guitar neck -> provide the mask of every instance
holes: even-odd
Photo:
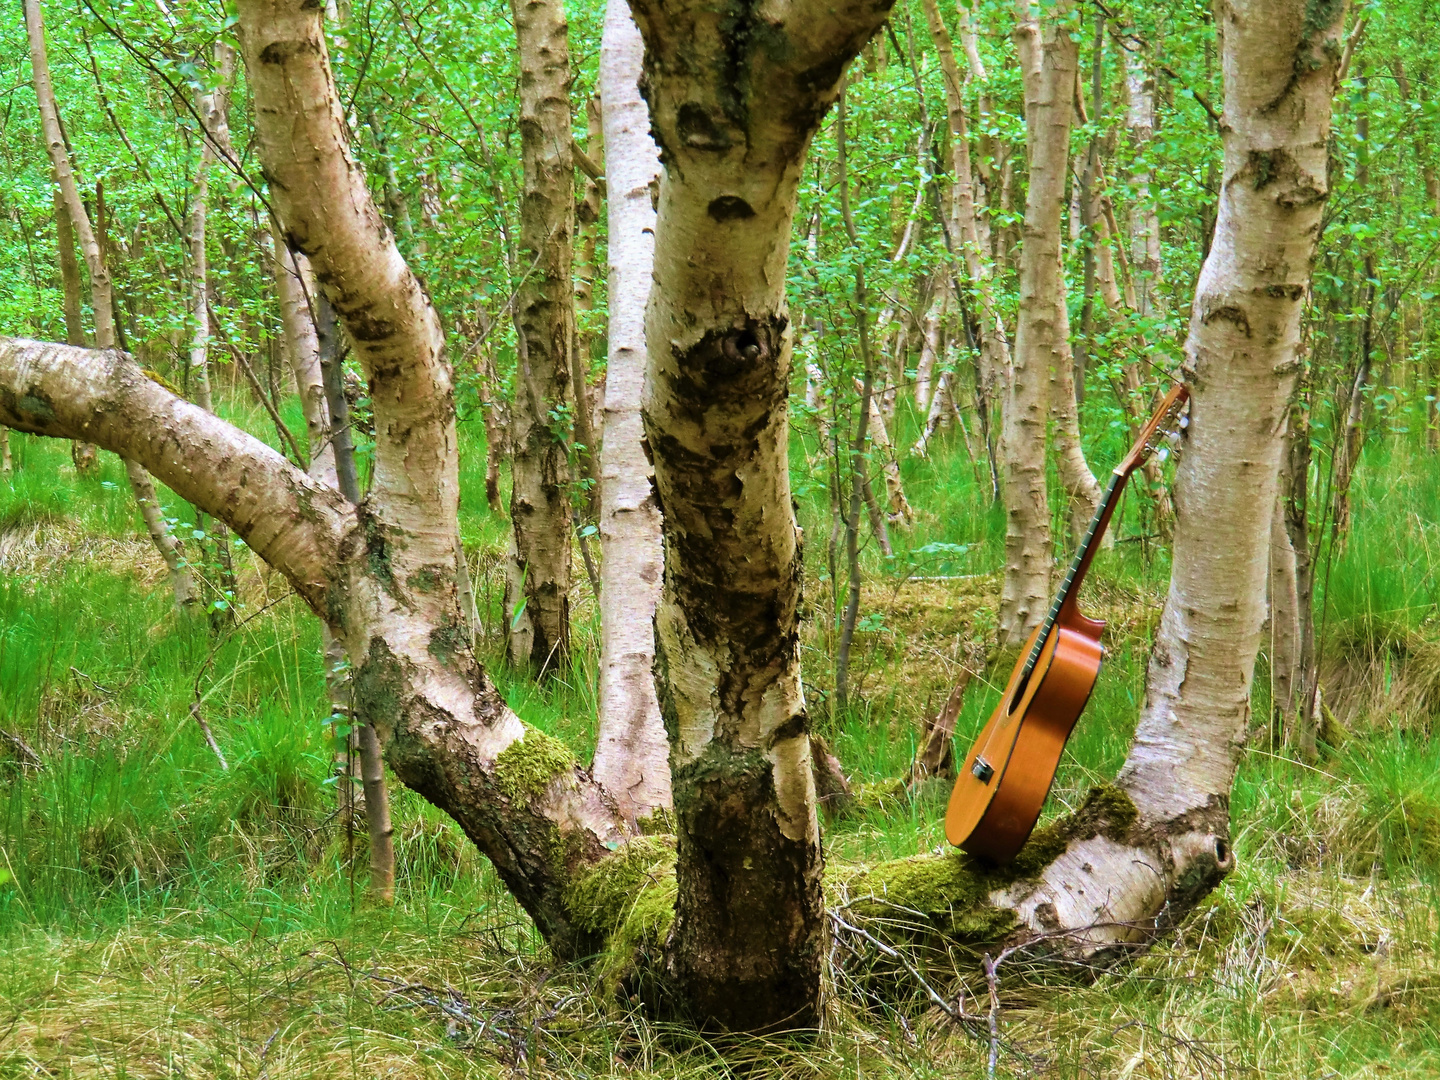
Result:
[[[1077,593],[1109,522],[1129,474],[1118,469],[1113,472],[1100,502],[1067,572],[1066,576],[1052,603],[1042,628],[1028,657],[1019,685],[1024,685],[1032,673],[1061,612]]]

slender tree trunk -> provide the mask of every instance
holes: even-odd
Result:
[[[62,283],[64,320],[67,344],[84,347],[86,341],[83,319],[80,270],[75,253],[74,231],[65,199],[57,183],[53,196],[60,267]],[[82,441],[76,441],[71,444],[72,461],[78,474],[82,476],[94,475],[98,468],[98,454],[95,445]]]
[[[1316,749],[1319,705],[1314,614],[1315,567],[1310,521],[1309,475],[1312,455],[1309,413],[1312,398],[1311,377],[1306,373],[1291,405],[1286,431],[1286,452],[1280,475],[1280,493],[1283,500],[1287,538],[1295,556],[1296,576],[1298,643],[1292,670],[1292,726],[1285,734],[1290,743],[1308,754]]]
[[[194,180],[186,238],[191,262],[190,293],[191,317],[194,321],[188,359],[189,383],[194,400],[208,412],[215,412],[209,368],[210,321],[209,278],[207,247],[207,211],[210,169],[217,157],[216,145],[228,145],[228,97],[236,60],[233,48],[222,43],[215,47],[215,72],[220,85],[196,94],[195,111],[202,125],[200,156]],[[204,513],[197,510],[197,529],[207,534],[197,545],[204,554],[205,570],[201,577],[207,611],[212,627],[217,630],[235,623],[234,608],[238,593],[227,529],[222,521],[206,521]]]
[[[1078,67],[1078,46],[1063,25],[1068,8],[1056,9],[1043,31],[1035,24],[1030,0],[1019,0],[1017,10],[1021,22],[1015,33],[1024,71],[1029,182],[1020,272],[1020,301],[1014,367],[1016,383],[1043,373],[1049,378],[1049,415],[1053,425],[1058,476],[1069,500],[1071,524],[1078,539],[1097,508],[1102,492],[1085,459],[1078,429],[1078,411],[1065,284],[1060,220],[1069,170],[1069,140]],[[1028,434],[1037,441],[1043,466],[1044,421]],[[1013,518],[1015,506],[1028,503],[1021,491],[1007,504]],[[1035,453],[1037,446],[1017,447],[1018,462]],[[1028,617],[1022,624],[1026,634],[1033,628]],[[1019,394],[1011,396],[1015,407],[1022,408]],[[1002,630],[1007,614],[1002,600]],[[1021,465],[1022,478],[1029,470]]]
[[[950,289],[947,276],[938,282],[924,320],[922,350],[917,366],[914,389],[914,398],[919,411],[928,415],[933,394],[933,385],[936,379],[936,367],[940,360],[943,326],[948,314]]]
[[[486,464],[485,489],[487,504],[493,513],[504,513],[504,506],[499,486],[501,461],[510,455],[509,422],[511,411],[506,405],[500,391],[500,381],[495,370],[493,350],[487,349],[477,364],[477,371],[486,441]]]
[[[880,470],[884,476],[887,494],[885,518],[889,523],[908,527],[914,523],[914,512],[905,494],[897,455],[875,396],[872,392],[870,396],[870,409],[867,436],[873,447],[872,454],[880,460]],[[869,485],[867,459],[867,467],[862,478],[862,484]],[[856,387],[863,395],[863,380],[856,379]],[[885,545],[887,557],[890,553],[888,541]]]
[[[574,164],[571,151],[568,30],[561,0],[514,0],[512,8],[520,60],[521,144],[525,184],[521,204],[521,263],[525,274],[514,301],[519,366],[512,423],[512,518],[515,551],[507,581],[506,619],[509,661],[540,675],[564,667],[569,661],[571,558],[569,431],[577,403],[572,392],[573,306],[572,260]]]
[[[992,245],[988,218],[977,209],[975,175],[983,176],[987,167],[982,148],[981,169],[973,169],[962,89],[966,82],[956,60],[952,40],[935,0],[925,0],[925,14],[940,61],[946,94],[947,118],[951,139],[952,192],[948,230],[951,258],[962,257],[966,274],[962,275],[957,265],[952,279],[960,299],[961,318],[968,336],[973,326],[964,300],[967,282],[978,309],[979,347],[976,351],[976,403],[990,467],[993,497],[998,497],[1000,487],[991,432],[991,402],[997,390],[1010,386],[1012,364],[1009,343],[994,295]],[[987,77],[975,46],[973,31],[962,11],[961,30],[970,60],[970,74],[983,84]],[[980,94],[982,116],[988,115],[988,94]],[[1042,519],[1048,530],[1048,510]]]
[[[366,114],[366,122],[375,141],[376,149],[384,170],[383,192],[386,209],[392,229],[399,235],[411,241],[415,236],[409,208],[401,189],[399,176],[384,128],[376,111],[372,109]]]
[[[1296,733],[1297,695],[1299,680],[1301,634],[1296,552],[1288,533],[1284,492],[1278,490],[1272,520],[1269,548],[1269,652],[1271,675],[1272,716],[1268,719],[1277,727],[1276,734],[1287,741]],[[1314,743],[1307,748],[1302,747],[1302,753],[1314,755]]]
[[[858,343],[863,375],[856,383],[859,394],[855,434],[850,449],[850,492],[845,520],[845,543],[848,586],[847,599],[842,616],[835,668],[835,694],[838,712],[843,714],[849,709],[849,667],[861,596],[862,574],[859,558],[860,509],[863,502],[870,511],[873,529],[887,558],[892,555],[885,522],[868,477],[867,440],[884,428],[882,414],[874,390],[876,368],[869,330],[869,299],[862,261],[857,258],[854,264],[854,293]],[[858,249],[858,237],[850,202],[847,144],[845,94],[842,88],[836,118],[837,162],[837,180],[844,227],[851,247]]]
[[[574,305],[576,324],[571,352],[571,371],[577,470],[588,486],[585,497],[586,516],[598,521],[601,505],[601,485],[599,468],[601,432],[595,429],[592,420],[594,414],[589,379],[594,333],[580,326],[595,310],[594,291],[601,272],[596,260],[596,227],[601,211],[602,194],[601,181],[587,175],[582,199],[577,203],[577,229],[578,253]],[[589,165],[602,170],[606,169],[606,150],[598,92],[586,102],[588,134],[585,154]]]
[[[1006,388],[1001,441],[1007,516],[1006,563],[1000,611],[1001,642],[1019,645],[1040,622],[1048,608],[1052,556],[1045,466],[1046,422],[1058,405],[1058,418],[1073,417],[1073,391],[1064,377],[1072,363],[1063,339],[1068,329],[1060,288],[1061,226],[1077,49],[1062,25],[1064,10],[1057,10],[1042,31],[1029,10],[1029,0],[1020,0],[1015,38],[1024,76],[1030,180],[1027,198],[1020,275],[1020,307],[1011,377]],[[1078,481],[1073,459],[1062,452],[1059,459],[1069,481]],[[1068,401],[1055,402],[1051,395],[1069,389]]]
[[[599,666],[599,734],[592,774],[612,795],[629,822],[671,806],[669,750],[653,674],[655,655],[654,619],[663,577],[661,517],[652,484],[653,470],[645,454],[641,409],[645,362],[645,310],[650,297],[656,222],[650,193],[660,174],[659,153],[649,133],[649,114],[638,88],[645,47],[624,0],[608,0],[601,48],[600,90],[606,152],[609,271],[609,345],[601,452],[601,650]]]
[[[309,438],[309,474],[316,482],[341,491],[352,504],[360,501],[347,404],[343,391],[333,315],[322,337],[312,310],[329,306],[315,286],[305,258],[290,251],[277,229],[274,236],[276,261],[275,272],[287,352],[298,391]],[[353,689],[342,643],[322,621],[322,644],[333,716],[352,731],[336,739],[337,756],[336,771],[342,786],[342,808],[354,809],[355,757],[359,759],[369,850],[370,894],[385,904],[393,901],[395,870],[393,834],[380,747],[372,726],[357,724],[352,705]],[[344,469],[336,468],[343,458]]]
[[[89,271],[97,348],[115,348],[116,342],[113,295],[110,275],[81,197],[64,139],[47,60],[43,19],[38,0],[25,0],[24,9],[34,85],[41,115],[41,126],[54,177]],[[167,566],[177,607],[183,608],[194,602],[195,592],[191,576],[180,555],[179,546],[165,522],[150,478],[127,460],[127,474],[150,538]],[[75,462],[80,469],[83,455]],[[82,436],[75,441],[89,442]]]

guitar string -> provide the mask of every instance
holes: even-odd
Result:
[[[1124,481],[1128,479],[1129,474],[1112,471],[1109,483],[1070,564],[1065,579],[1057,593],[1027,658],[1023,671],[1016,685],[1016,695],[1022,695],[1026,689],[1052,632],[1060,611],[1069,597],[1076,573],[1085,557],[1100,525]],[[991,730],[981,751],[976,754],[974,760],[984,760],[992,769],[997,768],[987,756],[1000,729],[1010,727],[1003,722]],[[1152,442],[1163,429],[1163,423],[1143,442],[1137,439],[1137,445],[1153,453]],[[1170,410],[1175,414],[1171,417],[1162,416],[1161,420],[1176,421],[1187,402],[1181,401]],[[1013,705],[1009,715],[1014,716]]]

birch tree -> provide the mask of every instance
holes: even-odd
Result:
[[[656,222],[651,191],[660,178],[659,152],[649,134],[649,113],[638,89],[645,47],[624,0],[611,0],[607,5],[601,50],[600,88],[605,147],[609,246],[609,357],[604,392],[600,527],[602,567],[598,742],[592,771],[595,779],[613,795],[623,815],[630,821],[671,805],[669,750],[654,681],[654,618],[664,572],[660,512],[652,486],[653,472],[646,457],[641,409],[645,364],[645,312],[650,293]]]
[[[571,352],[574,346],[573,243],[574,222],[568,30],[561,0],[514,0],[512,7],[520,65],[520,127],[524,177],[521,203],[520,274],[515,303],[519,369],[510,432],[513,447],[511,516],[514,533],[514,551],[507,584],[506,622],[510,662],[540,673],[566,664],[569,652],[569,592],[571,580],[571,507],[568,427],[573,406]]]
[[[1027,194],[1020,273],[1020,304],[1013,361],[1005,390],[1001,440],[1007,520],[1005,573],[999,617],[1002,642],[1019,645],[1039,623],[1048,607],[1052,557],[1045,461],[1047,423],[1068,383],[1060,370],[1071,363],[1065,337],[1069,327],[1060,293],[1061,227],[1068,159],[1071,106],[1078,52],[1066,26],[1067,6],[1053,10],[1042,26],[1034,17],[1028,0],[1018,0],[1015,39],[1023,76],[1030,180]],[[1073,458],[1061,452],[1062,470],[1068,462],[1074,480]]]

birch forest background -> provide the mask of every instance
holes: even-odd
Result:
[[[1430,1077],[1440,1072],[1440,308],[1440,28],[1424,2],[896,0],[894,6],[669,2],[578,0],[345,0],[324,10],[278,0],[24,0],[0,20],[0,415],[0,595],[0,1077]],[[1105,628],[1106,661],[1029,848],[1007,872],[955,855],[941,826],[952,781],[1134,435],[1177,379],[1196,393],[1188,431],[1130,482],[1080,602]],[[1084,875],[1110,897],[1081,917],[1064,906]]]

